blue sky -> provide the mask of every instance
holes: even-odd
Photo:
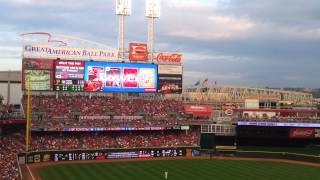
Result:
[[[161,18],[156,21],[155,28],[155,48],[159,51],[181,51],[184,55],[184,83],[192,83],[209,77],[210,84],[217,80],[218,84],[243,86],[272,87],[320,87],[320,60],[320,0],[270,0],[266,1],[256,0],[161,0]],[[117,48],[117,19],[115,15],[115,0],[54,0],[0,0],[0,70],[15,70],[21,68],[21,41],[19,33],[40,31],[75,36],[99,42]],[[132,16],[126,18],[126,43],[135,42],[145,42],[147,38],[147,24],[144,16],[145,0],[133,0],[133,9]]]

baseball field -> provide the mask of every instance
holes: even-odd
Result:
[[[79,180],[147,180],[160,180],[165,179],[165,172],[167,172],[167,179],[178,180],[311,180],[320,179],[320,167],[301,165],[303,164],[294,164],[282,162],[271,162],[239,160],[222,160],[217,159],[213,160],[189,160],[168,160],[146,161],[132,161],[126,162],[120,161],[101,163],[56,164],[42,167],[37,169],[37,175],[43,180],[54,180],[58,179]]]

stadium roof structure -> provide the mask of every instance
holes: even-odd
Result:
[[[46,32],[28,32],[30,33],[25,33],[21,34],[22,40],[22,44],[29,44],[46,45],[59,46],[63,46],[77,48],[82,48],[103,49],[116,49],[116,48],[94,41],[70,35],[54,34]]]
[[[184,91],[182,96],[186,98],[194,98],[196,99],[200,97],[201,100],[210,102],[211,101],[216,102],[214,101],[227,102],[244,102],[245,99],[252,99],[253,96],[257,99],[261,99],[259,98],[266,99],[268,96],[272,99],[276,99],[280,101],[289,101],[295,104],[310,104],[314,103],[315,99],[313,98],[312,94],[308,93],[275,89],[263,88],[245,87],[227,86],[223,86],[209,86],[204,93],[203,88],[195,86],[185,86]]]
[[[241,111],[248,111],[263,112],[272,112],[287,113],[320,113],[320,110],[304,110],[288,109],[238,109]]]

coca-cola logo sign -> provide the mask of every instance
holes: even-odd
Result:
[[[310,128],[291,128],[290,131],[290,137],[293,138],[314,138],[315,130],[316,129]]]
[[[158,53],[156,57],[156,60],[160,63],[175,63],[175,64],[179,63],[179,65],[182,61],[182,54],[176,53]]]

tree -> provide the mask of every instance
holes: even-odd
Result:
[[[4,98],[2,94],[0,94],[0,105],[4,104],[3,103]]]

